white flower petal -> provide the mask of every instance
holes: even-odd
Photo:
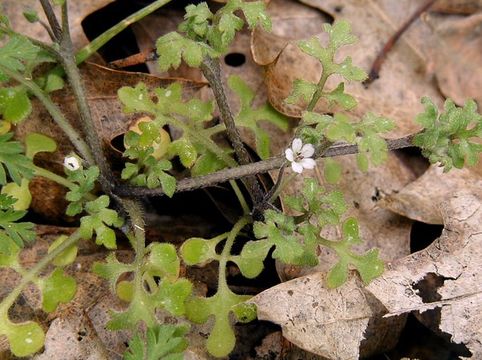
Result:
[[[291,162],[294,161],[294,154],[292,149],[286,149],[285,152],[286,159]]]
[[[303,165],[302,167],[301,163],[297,162],[292,162],[291,165],[293,171],[297,173],[302,173],[303,169]]]
[[[64,166],[69,170],[74,171],[79,169],[80,167],[80,163],[78,158],[74,156],[68,156],[64,158]]]
[[[305,158],[303,159],[302,159],[300,163],[301,163],[302,167],[306,169],[313,169],[316,165],[316,163],[314,159],[309,158]]]
[[[294,153],[299,153],[302,147],[302,140],[299,138],[295,138],[292,143],[292,149]]]
[[[301,155],[305,158],[307,158],[312,157],[315,151],[314,146],[311,144],[306,144],[302,147],[301,151]]]

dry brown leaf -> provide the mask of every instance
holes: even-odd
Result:
[[[482,14],[480,11],[468,17],[432,15],[426,17],[427,23],[432,27],[435,34],[433,46],[426,46],[430,59],[434,64],[434,70],[440,89],[445,96],[451,98],[461,106],[469,98],[475,99],[481,107],[482,105],[482,95],[480,90],[482,86]]]
[[[40,1],[24,0],[3,0],[1,5],[5,13],[9,18],[13,28],[25,35],[50,43],[52,41],[43,27],[38,23],[32,24],[27,21],[22,13],[27,9],[31,9],[36,11],[41,19],[47,23],[47,21],[41,6]],[[82,21],[90,14],[114,1],[115,0],[85,0],[81,1],[68,1],[69,11],[70,31],[75,50],[79,49],[90,42],[85,35],[82,26]]]
[[[452,193],[456,190],[477,191],[482,189],[482,166],[474,168],[454,169],[445,174],[441,168],[433,164],[422,176],[398,192],[389,193],[380,200],[380,206],[412,219],[426,223],[433,224],[442,224],[443,220],[442,215],[438,206],[442,202]]]
[[[455,194],[440,207],[444,223],[444,230],[441,236],[425,249],[393,263],[383,275],[372,282],[366,289],[382,302],[389,312],[388,316],[395,316],[411,312],[424,312],[431,309],[440,309],[440,322],[438,326],[441,331],[451,335],[452,342],[465,344],[472,354],[473,359],[482,358],[482,283],[479,278],[482,267],[482,210],[481,193],[464,193]],[[424,289],[422,294],[418,289],[419,284],[430,276],[440,279],[443,285]]]
[[[336,289],[326,289],[324,274],[316,273],[280,284],[265,291],[252,298],[250,302],[256,304],[259,319],[272,321],[282,326],[283,336],[296,345],[306,350],[322,356],[328,359],[341,359],[346,360],[357,359],[361,356],[368,356],[376,352],[387,350],[395,345],[404,322],[394,318],[381,318],[386,311],[376,299],[364,290],[358,279],[354,276],[342,286]]]
[[[351,114],[358,116],[370,111],[386,116],[395,120],[399,128],[390,133],[388,137],[399,137],[416,132],[420,128],[412,122],[416,115],[423,110],[419,100],[423,96],[429,96],[437,103],[441,103],[442,99],[430,80],[425,70],[426,60],[421,48],[426,38],[431,35],[428,27],[419,23],[411,27],[389,55],[382,69],[380,76],[367,90],[359,83],[347,83],[347,92],[355,96],[360,104]],[[340,51],[340,58],[348,55],[353,58],[353,63],[367,70],[384,44],[399,27],[420,5],[420,1],[366,1],[368,2],[330,0],[326,1],[310,0],[303,0],[304,3],[332,15],[336,20],[345,19],[351,23],[353,31],[360,39],[358,43]],[[254,56],[262,65],[274,60],[268,67],[266,81],[270,101],[275,108],[291,116],[300,116],[304,106],[285,105],[284,100],[289,95],[293,81],[298,78],[310,81],[317,81],[322,68],[317,61],[300,51],[290,38],[276,34],[276,27],[292,14],[285,14],[273,19],[275,30],[273,35],[258,31],[254,34],[252,48]],[[305,28],[313,18],[302,18],[292,22],[293,28]],[[316,110],[322,112],[331,112],[339,110],[320,104]],[[340,79],[333,77],[326,85],[331,89]],[[276,2],[271,2],[269,9],[276,6]],[[275,60],[274,55],[281,50]]]
[[[482,10],[482,0],[438,0],[432,5],[431,10],[433,11],[446,13],[465,14],[472,14],[478,11]]]

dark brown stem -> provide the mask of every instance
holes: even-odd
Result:
[[[201,66],[201,69],[204,75],[210,84],[220,112],[221,117],[226,127],[226,132],[229,139],[233,146],[236,155],[240,164],[243,165],[249,165],[252,161],[243,143],[235,123],[233,114],[230,108],[225,89],[224,82],[221,75],[221,70],[219,60],[207,57],[204,60]],[[257,180],[254,176],[246,178],[247,185],[254,202],[255,207],[263,201],[263,192]]]
[[[40,0],[41,5],[49,23],[50,27],[52,31],[52,36],[54,37],[54,41],[59,42],[61,42],[60,41],[62,37],[62,30],[56,15],[51,4],[49,0]]]
[[[363,82],[366,87],[374,81],[379,78],[379,73],[388,53],[389,53],[401,36],[409,27],[421,14],[429,9],[437,0],[428,0],[409,18],[391,38],[387,41],[385,45],[379,53],[377,57],[374,61],[372,65],[371,69],[369,73],[368,79]]]
[[[280,168],[286,161],[285,156],[284,155],[234,168],[225,169],[208,175],[184,179],[178,182],[176,192],[180,192],[189,191],[214,185],[219,183],[267,172],[274,169]],[[151,189],[143,187],[123,186],[119,185],[116,189],[116,194],[120,196],[127,196],[131,197],[140,196],[159,196],[164,194],[161,188]],[[333,157],[358,153],[357,145],[337,144],[330,147],[317,157]],[[402,138],[386,141],[389,150],[394,150],[413,146],[412,142],[413,134]]]
[[[93,155],[95,163],[99,168],[101,175],[99,180],[103,189],[107,194],[111,195],[114,184],[114,177],[104,155],[104,152],[91,113],[87,100],[86,93],[77,67],[70,35],[67,8],[66,2],[62,7],[62,35],[60,43],[60,52],[62,56],[61,62],[70,84],[75,98],[79,113],[80,118],[80,122],[84,135]]]

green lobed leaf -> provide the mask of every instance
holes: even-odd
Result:
[[[25,138],[25,146],[26,150],[25,153],[28,158],[33,159],[37,153],[42,152],[53,152],[57,149],[57,145],[55,141],[51,138],[42,134],[38,133],[29,133]]]
[[[123,224],[123,220],[118,215],[116,211],[106,208],[109,206],[110,200],[107,195],[103,195],[96,199],[97,200],[86,202],[85,209],[89,215],[83,216],[80,220],[80,225],[79,229],[81,237],[85,239],[89,239],[93,237],[94,233],[96,234],[96,244],[104,246],[109,249],[115,249],[117,246],[115,232],[110,227],[120,228]]]
[[[423,132],[418,134],[414,138],[413,143],[422,149],[422,154],[428,158],[431,163],[440,163],[444,168],[444,172],[449,171],[452,167],[461,168],[465,165],[475,165],[478,161],[479,155],[482,150],[482,146],[478,140],[482,134],[482,116],[477,113],[477,104],[472,100],[468,100],[463,107],[456,106],[452,100],[447,99],[444,105],[444,111],[439,113],[436,107],[428,97],[421,100],[425,107],[425,111],[417,116],[416,121],[421,124],[424,128]]]
[[[28,98],[26,90],[21,87],[13,87],[11,88],[0,88],[0,113],[5,121],[15,124],[19,123],[25,119],[31,114],[32,106],[29,98]]]
[[[129,342],[128,350],[124,354],[124,360],[183,360],[183,351],[187,348],[188,343],[185,337],[190,327],[186,325],[179,325],[160,324],[148,328],[144,337],[138,332]]]
[[[60,267],[68,265],[74,262],[77,256],[78,248],[75,244],[66,249],[61,253],[55,257],[55,258],[52,262],[53,265]],[[56,248],[62,244],[62,243],[68,239],[68,236],[64,235],[60,235],[48,248],[48,253],[52,252]]]
[[[183,260],[186,264],[190,266],[195,265],[201,265],[205,264],[210,261],[217,258],[215,248],[218,242],[201,238],[191,238],[185,241],[184,241],[180,248],[180,253]]]
[[[279,113],[268,104],[263,105],[257,108],[253,108],[252,104],[255,94],[243,80],[239,76],[233,75],[228,78],[228,85],[232,91],[234,91],[241,101],[241,106],[239,111],[235,118],[235,122],[238,127],[243,127],[251,130],[255,136],[256,142],[256,149],[259,156],[263,159],[269,158],[270,153],[270,137],[266,131],[260,127],[261,122],[264,121],[271,123],[283,131],[288,131],[288,118]]]
[[[43,348],[45,335],[42,329],[38,323],[30,321],[19,323],[12,323],[5,314],[5,318],[0,320],[0,334],[5,335],[9,343],[11,352],[18,357],[25,357],[33,354]]]
[[[0,185],[3,185],[7,183],[7,172],[12,180],[18,185],[21,185],[22,178],[31,179],[33,176],[32,161],[23,154],[23,146],[17,141],[10,141],[14,133],[7,133],[0,136]]]
[[[180,266],[180,259],[178,258],[176,249],[174,245],[166,243],[151,243],[148,248],[149,254],[148,259],[144,266],[149,274],[153,276],[166,277],[175,279],[179,276]]]
[[[34,60],[38,53],[40,49],[34,45],[25,37],[16,35],[10,37],[8,42],[0,48],[0,64],[12,70],[21,72],[25,70],[24,62],[30,60]]]
[[[70,276],[65,275],[63,270],[61,268],[57,268],[46,278],[41,280],[39,285],[42,292],[42,307],[45,312],[53,312],[60,303],[67,303],[71,301],[75,295],[77,286],[74,278]]]

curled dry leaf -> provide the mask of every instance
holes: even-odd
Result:
[[[454,195],[440,206],[444,224],[444,230],[441,236],[426,249],[394,262],[382,276],[374,280],[366,289],[378,299],[388,310],[387,317],[413,312],[423,312],[433,309],[440,310],[440,321],[438,327],[440,331],[451,335],[451,342],[465,344],[472,354],[474,360],[482,357],[482,293],[482,283],[479,278],[482,265],[482,207],[481,196],[480,192],[465,192]],[[427,283],[423,293],[418,291],[420,283],[430,277],[435,277],[441,281]],[[441,286],[429,286],[437,283]]]
[[[320,273],[315,273],[280,284],[265,291],[252,298],[250,302],[256,304],[259,319],[272,321],[282,326],[283,336],[296,345],[306,350],[322,356],[328,359],[342,359],[346,360],[357,359],[361,356],[369,356],[375,352],[387,350],[395,345],[404,322],[394,318],[383,318],[382,315],[386,312],[383,306],[376,299],[363,289],[361,282],[354,275],[342,287],[335,289],[326,289],[325,284],[325,276]]]
[[[388,137],[400,137],[415,132],[420,128],[411,121],[423,110],[418,100],[423,96],[429,96],[437,103],[441,103],[442,99],[435,86],[430,83],[426,70],[426,59],[422,48],[424,44],[420,39],[430,38],[430,28],[419,22],[411,27],[392,51],[384,64],[379,78],[366,89],[359,83],[346,83],[346,91],[357,98],[359,105],[350,113],[355,116],[359,116],[369,111],[383,115],[395,120],[399,128],[389,133]],[[385,43],[420,5],[420,1],[407,1],[401,2],[396,0],[383,2],[369,1],[365,2],[328,0],[329,1],[303,0],[302,2],[333,16],[335,20],[344,19],[348,20],[352,26],[353,33],[359,37],[357,44],[340,50],[340,58],[350,55],[354,63],[363,68],[368,72],[376,56]],[[255,58],[261,65],[267,65],[266,83],[270,101],[275,108],[290,116],[299,116],[307,104],[287,105],[284,102],[291,90],[291,85],[295,79],[303,79],[317,82],[322,71],[319,63],[300,51],[291,37],[277,34],[276,29],[277,24],[282,23],[287,15],[283,15],[279,19],[273,18],[275,29],[273,35],[257,31],[253,34],[252,49]],[[293,28],[305,29],[314,17],[300,17],[292,23]],[[341,110],[320,102],[316,110],[323,113]],[[332,89],[340,80],[334,77],[327,83],[327,89]],[[277,2],[272,2],[267,10],[273,12]]]
[[[427,47],[430,59],[434,64],[434,70],[440,89],[445,96],[451,98],[461,106],[469,98],[475,99],[482,106],[482,95],[480,90],[482,86],[482,13],[480,11],[470,16],[464,17],[434,15],[428,16],[426,20],[428,24],[432,27],[435,34],[434,41],[434,46]]]
[[[442,168],[432,165],[422,176],[398,192],[389,193],[380,200],[380,206],[407,217],[411,219],[431,224],[443,224],[443,219],[442,214],[438,205],[455,189],[461,189],[477,191],[478,189],[482,189],[482,165],[474,168],[453,169],[448,173],[444,173]]]
[[[2,7],[4,12],[9,18],[13,28],[25,35],[47,42],[51,41],[45,29],[38,23],[32,24],[27,21],[22,13],[27,9],[35,10],[41,19],[47,23],[47,20],[43,12],[40,1],[20,0],[2,0]],[[115,1],[113,0],[84,0],[82,1],[68,1],[69,18],[70,32],[75,49],[79,49],[90,42],[85,35],[82,25],[82,21],[89,15],[94,12]]]

